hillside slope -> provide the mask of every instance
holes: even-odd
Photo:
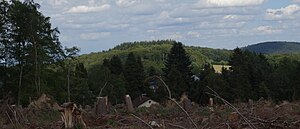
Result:
[[[87,54],[82,55],[78,57],[79,61],[84,63],[88,70],[93,67],[98,65],[102,63],[103,59],[107,58],[108,59],[115,55],[120,56],[124,63],[125,59],[126,60],[128,53],[133,52],[138,56],[140,56],[146,69],[152,66],[157,67],[155,68],[160,69],[163,67],[163,63],[165,59],[167,54],[172,46],[173,41],[167,40],[160,41],[150,41],[134,42],[124,43],[113,48],[107,51],[100,52]],[[186,50],[190,56],[193,62],[192,66],[196,69],[200,68],[206,62],[218,64],[226,63],[229,59],[231,52],[230,50],[220,49],[205,48],[199,47],[185,46]]]
[[[276,42],[265,42],[252,45],[247,46],[243,48],[243,49],[251,51],[258,53],[269,54],[296,54],[300,53],[300,43],[296,42],[285,42],[280,41]]]

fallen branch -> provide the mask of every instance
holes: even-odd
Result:
[[[139,120],[145,124],[151,129],[153,129],[153,127],[143,120],[137,116],[133,114],[130,114],[130,115]]]
[[[232,129],[230,125],[228,123],[224,123],[226,124],[228,129]]]
[[[150,79],[156,78],[160,80],[163,84],[167,90],[168,92],[169,98],[172,98],[171,92],[169,88],[166,83],[165,83],[161,77],[157,76],[152,76],[145,79],[145,81],[148,81]]]
[[[8,108],[13,115],[15,120],[15,125],[16,123],[17,127],[21,127],[21,125],[17,117],[17,111],[13,109],[10,105],[7,105]]]
[[[168,125],[182,129],[188,129],[184,127],[183,126],[177,125],[171,123],[167,123]]]
[[[236,111],[244,120],[250,127],[250,128],[254,129],[258,129],[244,116],[241,112],[239,112],[237,108],[226,100],[219,96],[217,92],[214,91],[214,90],[207,86],[207,88],[213,92],[215,94],[212,94],[207,92],[205,93],[213,96],[221,100],[226,104],[230,106],[229,107]]]
[[[187,112],[188,111],[184,110],[185,109],[181,106],[180,105],[180,104],[171,98],[168,98],[175,103],[187,116],[192,123],[194,125],[195,129],[198,129],[198,127],[195,122],[194,122],[190,116]]]
[[[207,125],[208,127],[209,123],[207,123],[200,129],[205,129],[206,127]]]
[[[271,123],[275,122],[278,118],[277,118],[273,120],[266,120],[256,117],[250,116],[250,118],[257,120],[264,123]],[[299,122],[300,122],[300,121],[299,120]]]
[[[6,114],[9,119],[11,123],[14,127],[15,129],[19,128],[18,127],[13,121],[8,113],[6,111]]]
[[[104,86],[102,87],[98,95],[98,97],[101,97],[102,92],[105,87],[107,86],[108,82],[105,82]]]
[[[296,124],[300,122],[300,120],[292,122],[292,124]]]

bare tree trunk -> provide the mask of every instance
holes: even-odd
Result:
[[[37,92],[37,96],[40,96],[40,83],[38,81],[39,72],[37,71],[39,71],[38,68],[38,54],[37,47],[37,43],[36,41],[33,33],[31,33],[32,41],[34,48],[34,56],[35,72],[35,77],[34,81],[35,79],[35,84]],[[31,31],[33,31],[33,29],[32,24],[33,24],[31,20]]]
[[[70,97],[70,64],[68,67],[67,83],[68,97],[68,102],[71,102]]]
[[[38,83],[39,91],[38,92],[40,97],[41,93],[41,64],[38,64]]]
[[[18,97],[17,104],[19,108],[20,103],[21,89],[22,84],[23,70],[23,66],[21,63],[20,73],[19,78],[18,91]]]
[[[37,44],[36,44],[34,36],[32,36],[33,40],[34,50],[34,57],[35,71],[35,79],[34,79],[37,92],[37,96],[41,95],[40,94],[39,90],[40,90],[38,82],[38,60],[37,62],[38,58],[37,60],[38,55],[37,48]]]

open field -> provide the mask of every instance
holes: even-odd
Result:
[[[213,65],[213,67],[216,73],[222,73],[222,68],[224,68],[228,70],[230,70],[228,69],[232,66],[226,65]]]

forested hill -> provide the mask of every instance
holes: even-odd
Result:
[[[285,42],[280,41],[276,42],[268,42],[260,43],[252,45],[247,46],[242,49],[244,49],[258,53],[269,54],[299,54],[300,52],[300,43],[296,42]]]
[[[159,69],[163,67],[164,58],[165,59],[167,54],[170,50],[174,41],[168,40],[162,40],[160,41],[151,41],[131,42],[123,43],[107,51],[100,52],[87,54],[82,55],[78,58],[80,62],[84,63],[87,69],[88,69],[94,66],[102,63],[103,59],[107,58],[108,59],[114,55],[118,55],[124,62],[129,52],[134,52],[138,56],[142,58],[145,69],[146,68],[153,66]],[[189,46],[185,46],[186,50],[190,56],[192,61],[195,68],[199,68],[206,62],[217,64],[226,63],[229,59],[231,52],[230,50],[222,49],[216,49],[199,47]]]

